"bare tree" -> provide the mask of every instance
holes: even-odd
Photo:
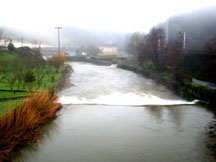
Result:
[[[161,28],[152,28],[148,36],[149,45],[151,49],[151,54],[153,63],[155,64],[158,69],[159,67],[159,65],[163,63],[161,61],[162,59],[160,58],[163,58],[164,52],[164,47],[165,37],[164,30]]]
[[[0,42],[2,40],[3,36],[3,31],[4,30],[0,29]]]
[[[161,65],[164,65],[165,55],[165,35],[163,29],[159,28],[152,28],[149,34],[145,35],[142,39],[138,39],[140,40],[138,44],[137,42],[136,48],[138,55],[137,57],[140,64],[142,64],[147,60],[151,60],[157,69],[159,69]]]
[[[131,36],[127,45],[127,52],[131,54],[134,54],[132,55],[136,58],[138,56],[139,52],[140,44],[144,43],[142,42],[143,40],[144,35],[143,35],[140,33],[133,33]]]
[[[3,31],[4,30],[0,29],[0,52],[2,50],[3,38]]]
[[[175,68],[179,68],[180,66],[180,62],[182,58],[183,50],[183,33],[179,32],[177,39],[169,42],[167,47],[166,62],[167,65],[172,67]]]

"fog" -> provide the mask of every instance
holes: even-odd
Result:
[[[200,8],[211,6],[216,6],[216,0],[183,0],[179,1],[175,0],[165,0],[161,1],[157,0],[148,1],[144,0],[133,0],[126,1],[120,0],[116,1],[112,0],[107,1],[103,0],[93,0],[89,1],[85,0],[60,0],[53,1],[49,0],[22,0],[18,1],[13,0],[9,1],[2,1],[1,4],[0,27],[4,32],[4,37],[16,40],[24,39],[24,41],[30,42],[33,40],[39,40],[45,43],[45,44],[56,45],[57,39],[57,31],[55,30],[55,26],[60,26],[64,29],[60,31],[63,37],[62,43],[66,45],[78,44],[101,43],[117,44],[121,47],[123,47],[125,38],[129,33],[137,32],[143,32],[147,33],[151,28],[166,20],[174,15],[191,12]]]
[[[130,0],[126,1],[122,0],[114,1],[116,0],[90,0],[92,1],[84,0],[58,0],[54,1],[48,0],[13,0],[9,1],[1,1],[1,13],[0,17],[2,25],[19,28],[28,31],[49,31],[55,26],[72,26],[80,28],[92,28],[98,30],[108,31],[125,32],[143,31],[148,32],[151,27],[173,15],[191,11],[203,7],[216,5],[216,0],[165,0],[161,1],[157,0],[153,0],[149,1],[145,0]]]

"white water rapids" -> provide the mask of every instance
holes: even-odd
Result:
[[[122,94],[117,92],[107,95],[102,95],[94,99],[83,98],[79,98],[70,96],[61,96],[59,101],[63,104],[82,105],[106,105],[115,106],[113,105],[120,106],[138,106],[159,105],[163,106],[164,105],[190,105],[195,104],[199,101],[197,100],[193,100],[195,101],[190,102],[183,100],[167,100],[160,98],[156,96],[150,95],[144,94],[146,93],[141,94],[137,95],[139,94],[130,93]]]
[[[73,75],[72,73],[71,82],[75,85],[67,90],[66,89],[67,95],[61,93],[59,101],[63,104],[82,105],[117,105],[136,106],[159,105],[187,105],[196,104],[199,100],[195,100],[191,102],[186,101],[176,96],[164,87],[156,84],[153,80],[147,79],[140,75],[132,72],[120,69],[114,69],[110,67],[106,66],[98,66],[89,64],[75,63],[73,65],[75,73]]]

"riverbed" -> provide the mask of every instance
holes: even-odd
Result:
[[[206,145],[208,138],[205,132],[205,127],[211,120],[213,116],[212,112],[205,108],[196,104],[196,102],[188,102],[177,96],[164,86],[133,72],[107,66],[100,66],[84,63],[69,63],[73,66],[74,72],[69,80],[75,85],[64,90],[59,93],[59,100],[63,105],[63,109],[56,120],[49,123],[47,132],[45,133],[44,138],[32,145],[21,150],[13,159],[13,161],[40,162],[145,162],[170,162],[181,162],[185,161],[196,162],[212,162],[216,160],[208,153]]]

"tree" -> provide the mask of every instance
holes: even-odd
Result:
[[[83,46],[80,47],[76,49],[76,54],[78,55],[82,55],[82,52],[87,52],[87,49]]]
[[[36,40],[35,40],[31,42],[32,44],[32,50],[40,57],[42,57],[41,52],[41,42]]]
[[[216,55],[216,36],[212,38],[206,43],[205,48],[209,54],[211,54]]]
[[[0,52],[2,49],[2,43],[3,39],[2,41],[3,34],[3,31],[4,30],[0,29]]]
[[[174,68],[179,68],[181,63],[183,52],[183,34],[184,33],[180,32],[179,33],[176,40],[170,41],[167,46],[166,63],[168,65],[173,67]]]
[[[10,51],[14,51],[15,49],[15,48],[12,42],[11,41],[8,45],[8,50]]]
[[[139,33],[133,33],[131,36],[127,45],[127,48],[126,49],[128,53],[133,54],[134,57],[137,57],[139,53],[140,44],[142,43],[144,35],[143,35]]]
[[[140,65],[141,65],[146,61],[151,60],[151,54],[150,47],[148,39],[148,37],[149,36],[145,35],[142,40],[142,41],[138,43],[140,44],[137,44],[136,50],[138,54],[137,55],[137,59]]]
[[[23,81],[23,74],[25,69],[23,60],[21,58],[17,57],[15,57],[15,58],[2,61],[1,64],[2,68],[3,67],[0,72],[2,73],[2,78],[3,76],[2,82],[4,82],[9,85],[9,86],[12,91],[15,85],[18,90],[20,86]]]
[[[45,70],[43,70],[47,67],[46,66],[45,64],[38,64],[35,68],[34,72],[36,77],[36,79],[37,87],[40,88],[42,81],[45,75],[47,75]]]
[[[153,63],[156,65],[156,68],[159,68],[159,65],[164,63],[162,61],[164,57],[164,53],[165,45],[164,47],[165,37],[164,30],[161,28],[152,28],[148,36],[149,45],[151,50],[151,54]]]
[[[0,40],[2,40],[3,32],[2,28],[1,30],[0,28]]]
[[[160,67],[160,65],[164,65],[165,51],[165,41],[164,30],[160,28],[152,28],[149,34],[145,35],[142,39],[138,39],[141,40],[136,44],[136,48],[134,48],[138,54],[137,57],[140,64],[142,64],[146,61],[144,60],[151,60],[152,62],[158,70]]]
[[[24,76],[24,77],[25,84],[26,82],[29,86],[29,91],[31,89],[31,85],[36,79],[34,74],[33,71],[27,71]]]

